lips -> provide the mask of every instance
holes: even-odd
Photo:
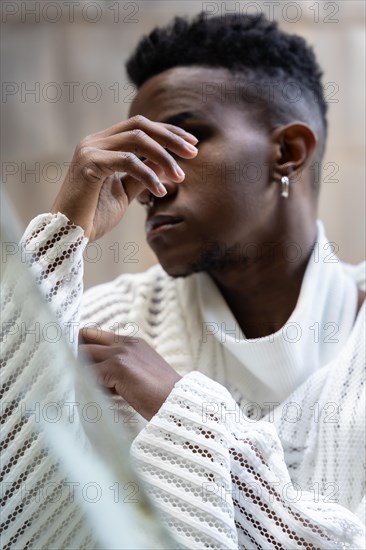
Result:
[[[175,216],[167,215],[156,215],[148,219],[145,224],[146,232],[149,233],[161,227],[174,225],[183,221],[183,218]]]
[[[153,216],[147,220],[146,225],[146,231],[151,231],[152,229],[156,229],[164,225],[173,225],[182,221],[183,219],[176,216],[171,216],[159,214],[158,216]]]

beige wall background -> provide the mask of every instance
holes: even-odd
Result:
[[[305,37],[314,47],[320,63],[325,71],[324,79],[329,106],[330,133],[324,166],[319,216],[324,222],[329,239],[338,244],[338,255],[345,261],[355,263],[365,258],[365,6],[364,1],[320,2],[258,2],[140,1],[34,1],[26,2],[8,1],[2,3],[1,64],[2,94],[2,136],[1,165],[3,185],[15,206],[22,230],[36,214],[49,210],[60,186],[77,142],[86,135],[105,128],[126,117],[134,89],[124,74],[124,62],[140,37],[157,25],[166,23],[175,15],[193,15],[202,10],[223,15],[231,11],[252,12],[261,10],[278,21],[282,28]],[[144,209],[136,203],[131,205],[125,217],[116,229],[86,250],[86,287],[109,280],[121,273],[142,271],[157,261],[144,240]]]

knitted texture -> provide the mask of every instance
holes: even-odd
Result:
[[[69,482],[61,466],[61,460],[51,450],[44,432],[39,430],[41,417],[49,403],[75,402],[74,391],[67,376],[49,368],[58,361],[55,355],[59,348],[49,344],[41,312],[38,312],[38,325],[34,323],[36,299],[32,300],[25,274],[18,273],[17,279],[3,281],[1,297],[2,342],[1,365],[1,399],[2,403],[1,430],[1,485],[2,489],[1,536],[3,550],[14,548],[92,548],[96,546],[89,527],[76,499],[70,499],[68,490]],[[75,321],[82,292],[82,263],[77,253],[75,261],[70,262],[71,255],[85,242],[82,231],[64,218],[50,222],[50,217],[45,217],[42,222],[30,225],[23,242],[23,260],[27,261],[46,300],[52,305],[58,320],[58,326],[66,331],[67,323]],[[83,433],[78,422],[68,423],[73,436],[83,444]],[[73,290],[65,292],[65,285]],[[59,487],[66,489],[60,494]]]
[[[70,329],[95,322],[103,329],[145,338],[183,377],[151,422],[129,425],[138,434],[131,448],[132,457],[164,522],[168,527],[178,548],[364,548],[365,542],[361,518],[365,491],[364,454],[364,379],[365,357],[364,329],[365,305],[361,309],[351,335],[338,357],[312,375],[282,403],[258,421],[251,420],[238,405],[250,396],[231,396],[229,379],[226,389],[215,381],[223,359],[223,346],[213,337],[203,343],[199,336],[202,329],[202,317],[196,302],[191,278],[173,280],[158,265],[141,274],[124,274],[111,283],[100,285],[82,294],[82,251],[86,243],[81,228],[75,227],[61,214],[44,214],[32,221],[23,238],[28,263],[42,292],[75,350],[77,338],[70,339]],[[11,491],[3,495],[5,506],[2,521],[4,548],[90,548],[94,544],[76,502],[48,500],[40,506],[31,499],[14,500]],[[9,330],[3,341],[3,400],[14,407],[25,401],[35,385],[42,386],[48,395],[50,382],[46,372],[38,378],[37,361],[46,354],[47,343],[41,339],[34,344],[31,335],[12,330],[11,322],[20,327],[27,315],[23,308],[12,308],[12,294],[20,291],[16,284],[3,293],[2,321]],[[3,481],[28,480],[35,486],[44,479],[60,481],[58,459],[46,452],[46,441],[41,441],[30,417],[16,423],[10,409],[3,419]],[[64,397],[62,384],[51,382],[55,401]],[[122,400],[116,400],[117,406],[123,407]]]
[[[365,538],[363,525],[349,509],[361,516],[364,510],[365,476],[361,454],[364,448],[364,358],[365,306],[348,344],[338,361],[334,361],[305,383],[287,401],[262,420],[253,422],[245,416],[225,388],[198,372],[187,374],[176,386],[158,413],[137,437],[132,446],[132,452],[152,496],[158,501],[162,519],[173,531],[179,547],[188,548],[325,548],[364,548]]]

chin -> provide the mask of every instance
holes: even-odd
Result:
[[[196,247],[188,246],[168,246],[166,247],[151,247],[155,254],[159,263],[166,273],[173,278],[186,277],[193,273],[202,270],[196,268],[200,265],[201,252],[196,250]]]
[[[194,273],[204,272],[223,271],[230,269],[239,269],[247,268],[250,262],[248,256],[238,256],[236,247],[229,248],[222,245],[218,246],[216,243],[212,246],[208,247],[197,255],[186,253],[183,258],[190,258],[189,262],[180,260],[179,262],[177,257],[168,259],[157,256],[160,264],[165,271],[173,278],[186,277]]]
[[[192,261],[188,263],[173,263],[163,262],[158,258],[160,264],[166,273],[170,276],[174,278],[179,278],[187,277],[195,273],[204,272],[208,272],[213,269],[223,267],[223,265],[211,260],[207,261],[204,257],[196,261]]]
[[[189,246],[183,247],[179,246],[179,254],[178,247],[166,247],[159,250],[155,249],[154,251],[160,264],[167,274],[175,278],[182,277],[186,277],[194,273],[205,272],[209,272],[215,270],[224,270],[231,267],[236,267],[240,268],[248,262],[246,257],[239,258],[237,252],[237,247],[233,245],[232,249],[222,242],[218,241],[212,241],[201,246]]]
[[[168,275],[173,278],[181,278],[186,277],[190,275],[196,271],[189,266],[180,264],[171,264],[165,263],[159,260],[159,262],[161,266]]]

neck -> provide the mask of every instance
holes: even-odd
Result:
[[[283,327],[295,308],[299,295],[303,278],[312,250],[316,237],[316,225],[301,240],[293,234],[292,238],[284,240],[273,247],[268,246],[264,248],[267,252],[257,260],[250,261],[243,267],[238,268],[232,267],[210,272],[212,277],[236,319],[241,329],[247,338],[255,338],[267,336],[276,332]]]

